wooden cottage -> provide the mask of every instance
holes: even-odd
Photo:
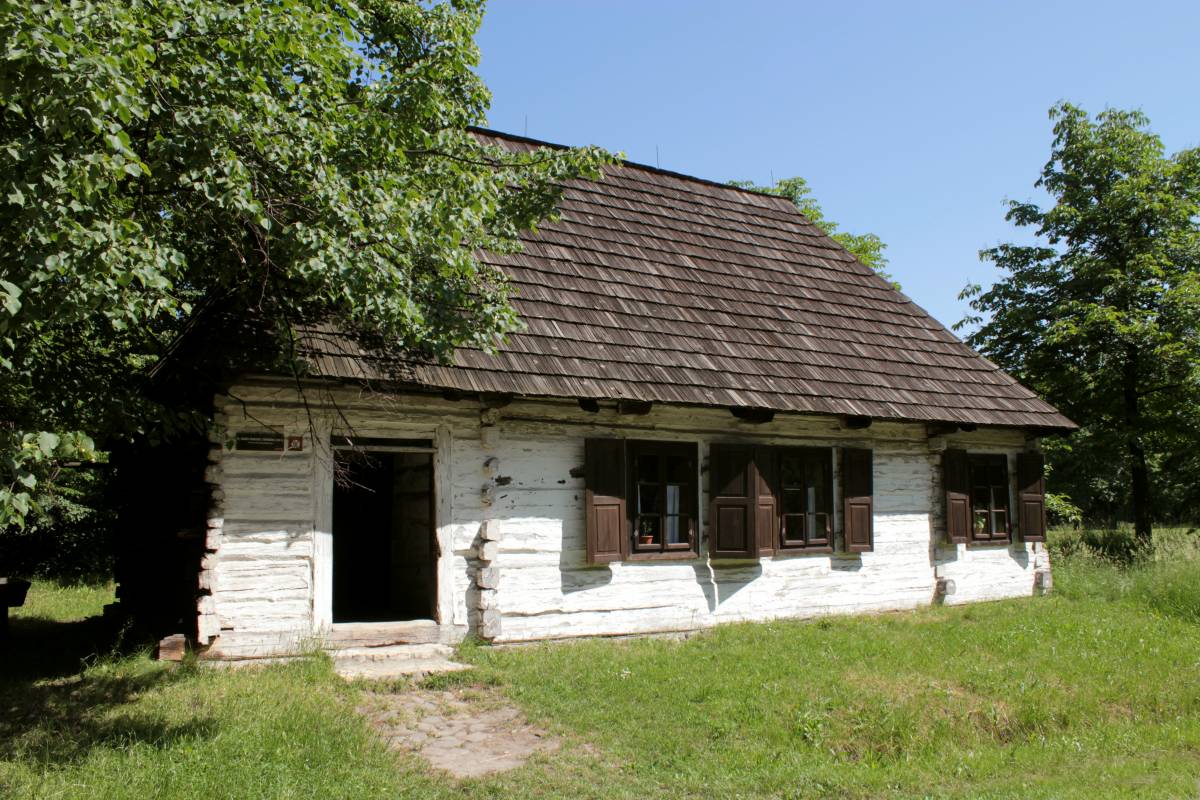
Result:
[[[559,222],[545,226],[517,256],[488,256],[511,280],[524,327],[495,355],[461,350],[451,365],[380,366],[332,336],[309,335],[314,370],[305,383],[248,374],[217,399],[207,480],[212,489],[196,607],[196,641],[213,657],[267,656],[324,643],[455,642],[470,634],[498,642],[699,630],[722,622],[899,609],[1028,595],[1049,585],[1039,438],[1074,428],[1069,420],[985,359],[806,220],[787,200],[634,164],[622,164],[598,182],[575,181],[565,192]],[[486,132],[506,148],[531,148],[540,143]]]

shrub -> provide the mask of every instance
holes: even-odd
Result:
[[[38,498],[43,513],[23,529],[12,527],[0,531],[0,574],[50,579],[67,584],[98,584],[110,580],[112,573],[115,518],[106,497],[111,475],[106,471],[87,469],[63,470],[56,481],[54,493]]]

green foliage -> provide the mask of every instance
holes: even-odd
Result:
[[[518,248],[517,236],[552,213],[564,178],[595,174],[608,158],[597,149],[508,152],[482,145],[466,128],[483,122],[490,96],[475,72],[482,0],[430,3],[389,0],[286,0],[262,4],[232,4],[217,0],[51,0],[47,2],[0,2],[0,237],[6,256],[0,267],[0,415],[24,442],[25,432],[82,430],[102,442],[137,436],[159,441],[198,428],[206,387],[223,368],[250,366],[298,371],[296,327],[321,323],[347,331],[373,352],[439,359],[461,346],[491,348],[516,324],[503,275],[475,259],[479,248],[505,253]],[[0,499],[0,526],[33,512],[33,501],[10,489]]]
[[[759,186],[750,181],[731,181],[729,185],[784,197],[792,201],[808,220],[844,247],[862,263],[871,268],[898,290],[900,286],[886,271],[888,260],[884,253],[887,245],[874,233],[856,234],[840,231],[837,224],[826,217],[805,179],[799,176],[781,179],[772,187]]]
[[[1046,513],[1051,524],[1058,525],[1068,525],[1077,526],[1083,523],[1082,510],[1072,502],[1068,496],[1062,494],[1046,493],[1045,498]]]
[[[9,430],[6,436],[0,436],[0,458],[4,466],[0,469],[0,531],[9,526],[24,527],[26,517],[32,513],[43,513],[45,504],[52,501],[51,497],[37,494],[39,482],[43,483],[61,469],[64,462],[77,461],[95,461],[100,458],[90,437],[78,432],[57,434],[49,431],[33,432],[16,432]]]
[[[38,510],[26,525],[13,528],[0,538],[0,574],[53,579],[62,583],[95,585],[103,583],[112,577],[112,558],[117,532],[117,522],[109,500],[109,482],[111,475],[107,468],[65,468],[43,485],[44,491],[37,496]]]
[[[1068,103],[1053,107],[1054,141],[1051,156],[1036,184],[1051,195],[1054,205],[1044,209],[1032,203],[1011,201],[1006,219],[1037,234],[1037,244],[1003,244],[980,253],[1004,273],[986,292],[976,285],[963,290],[976,314],[962,324],[981,324],[967,341],[1083,425],[1080,435],[1051,453],[1055,484],[1081,503],[1089,516],[1113,519],[1131,508],[1140,534],[1148,535],[1151,500],[1160,502],[1159,517],[1184,516],[1196,510],[1200,431],[1200,285],[1200,147],[1168,155],[1140,111],[1105,110],[1094,118]],[[1187,476],[1173,486],[1171,476]]]

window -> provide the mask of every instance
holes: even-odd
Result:
[[[706,518],[708,554],[713,558],[755,558],[789,552],[831,552],[835,545],[835,473],[840,481],[845,552],[861,553],[873,550],[873,455],[870,449],[763,446],[717,443],[709,449],[708,475],[710,504]],[[692,558],[700,554],[699,481],[698,446],[694,443],[641,441],[617,439],[588,439],[585,443],[585,515],[588,564],[602,564],[620,560]],[[835,472],[835,460],[841,463],[840,472]]]
[[[690,558],[698,553],[698,473],[697,446],[693,443],[677,442],[628,441],[620,439],[588,439],[585,444],[585,509],[588,563],[599,564],[625,559]]]
[[[1001,454],[969,454],[960,450],[947,450],[943,457],[943,474],[946,496],[946,521],[947,537],[951,543],[982,542],[1008,542],[1011,538],[1010,490],[1009,483],[1008,456]]]
[[[632,553],[686,552],[694,550],[696,523],[696,448],[693,443],[629,442],[629,468],[634,505]]]
[[[977,541],[1008,540],[1010,532],[1009,519],[1009,497],[1007,457],[1003,455],[971,455],[968,462],[971,486],[971,499],[972,539]]]
[[[781,501],[781,528],[780,545],[785,548],[828,548],[832,546],[833,520],[832,450],[828,448],[787,448],[776,451]]]
[[[831,448],[767,447],[733,444],[714,444],[710,450],[710,491],[712,507],[708,517],[710,555],[715,558],[749,558],[791,552],[831,552],[835,545],[834,468],[835,451]],[[872,450],[845,448],[840,451],[845,551],[855,554],[873,550],[873,469]]]

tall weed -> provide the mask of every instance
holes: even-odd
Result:
[[[1052,530],[1049,544],[1054,571],[1056,591],[1070,599],[1127,603],[1194,623],[1200,623],[1200,531],[1194,528],[1157,529],[1150,544],[1140,542],[1129,527],[1111,529],[1077,530]]]

